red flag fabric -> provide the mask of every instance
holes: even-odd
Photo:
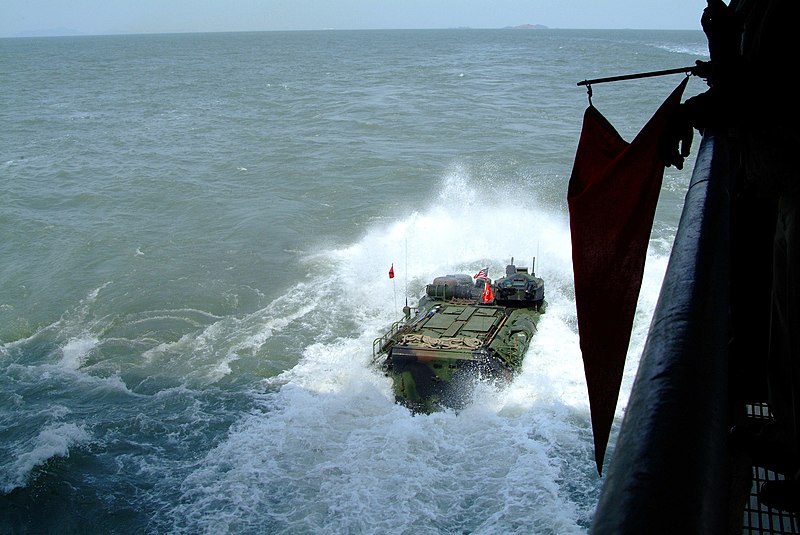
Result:
[[[388,273],[389,278],[392,279],[394,278],[395,274],[394,275],[393,262]]]
[[[602,114],[590,104],[586,111],[567,194],[570,222],[578,329],[588,391],[598,473],[602,474],[603,461],[617,404],[636,306],[641,285],[647,248],[664,171],[664,163],[659,154],[659,141],[671,116],[676,111],[687,82],[686,77],[660,107],[631,143],[626,142]]]
[[[488,303],[494,299],[493,293],[490,284],[488,280],[485,280],[485,286],[484,290],[482,294],[482,301],[484,304]]]

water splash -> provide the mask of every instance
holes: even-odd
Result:
[[[248,531],[262,528],[274,533],[379,531],[388,533],[519,532],[583,533],[589,523],[600,483],[594,471],[587,397],[577,338],[568,225],[564,217],[538,205],[535,198],[508,197],[510,188],[473,183],[463,172],[445,176],[436,201],[398,220],[370,228],[360,240],[344,247],[318,251],[306,259],[312,278],[290,290],[314,305],[302,316],[312,330],[296,365],[265,381],[258,412],[243,418],[182,482],[180,504],[169,510],[170,529],[180,532]],[[549,305],[519,377],[505,390],[482,384],[474,391],[472,403],[463,411],[414,416],[393,402],[389,380],[371,365],[371,342],[396,316],[394,295],[399,281],[401,298],[414,303],[425,283],[440,273],[473,272],[487,264],[496,277],[514,254],[520,265],[537,256],[537,273],[545,278]],[[649,263],[632,342],[630,368],[634,370],[665,263],[656,252]],[[388,280],[387,269],[393,262],[397,278]]]

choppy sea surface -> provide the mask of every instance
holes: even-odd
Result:
[[[588,78],[687,66],[707,57],[706,39],[700,31],[429,30],[200,34],[0,39],[0,474],[0,533],[199,533],[564,534],[588,532],[602,481],[595,468],[585,383],[576,327],[566,189],[588,95],[576,82]],[[398,318],[406,297],[412,305],[433,276],[485,268],[496,278],[512,256],[544,278],[549,307],[519,375],[508,388],[479,387],[465,410],[414,416],[393,401],[389,381],[372,364],[372,341]],[[619,406],[621,418],[661,283],[692,167],[666,170]],[[681,79],[677,76],[594,86],[593,104],[630,140]],[[692,79],[686,96],[704,91],[703,81]]]

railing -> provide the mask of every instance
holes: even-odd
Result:
[[[692,533],[729,533],[730,479],[726,443],[730,422],[728,397],[729,285],[729,250],[730,190],[729,153],[724,138],[706,135],[701,143],[661,292],[591,528],[593,534]]]
[[[393,323],[385,334],[378,338],[374,339],[373,344],[373,360],[375,359],[383,352],[387,342],[405,325],[405,320],[400,320]]]

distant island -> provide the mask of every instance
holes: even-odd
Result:
[[[548,29],[548,27],[543,25],[537,24],[521,24],[523,25],[512,26],[508,26],[503,29]]]

